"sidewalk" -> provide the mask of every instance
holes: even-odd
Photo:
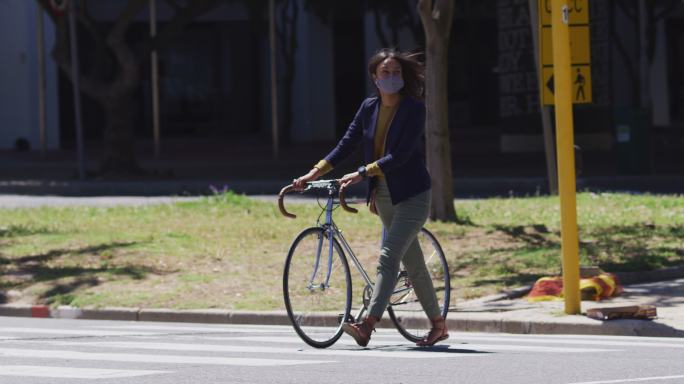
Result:
[[[583,301],[581,307],[583,313],[589,309],[648,304],[656,306],[659,318],[652,320],[622,320],[598,321],[582,315],[564,315],[564,301],[542,302],[533,303],[523,299],[489,301],[481,300],[461,303],[455,316],[451,316],[450,323],[455,325],[454,330],[474,331],[543,334],[590,334],[636,336],[677,337],[684,337],[684,279],[678,279],[658,282],[630,285],[626,286],[623,294],[615,298],[599,302]]]
[[[505,295],[457,303],[451,310],[447,319],[449,329],[455,331],[525,334],[560,334],[671,337],[684,337],[684,278],[672,280],[626,286],[622,296],[601,302],[582,302],[582,311],[592,308],[644,304],[651,304],[657,306],[658,318],[654,320],[612,320],[603,322],[580,315],[563,315],[563,301],[531,303],[523,298],[513,299],[501,299]],[[289,319],[284,311],[255,312],[220,310],[182,310],[127,308],[82,309],[70,307],[60,307],[53,309],[43,306],[0,305],[0,316],[47,317],[57,318],[138,321],[153,321],[269,325],[290,325]],[[386,317],[380,324],[381,327],[393,327]]]

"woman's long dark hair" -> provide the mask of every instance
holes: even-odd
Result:
[[[402,69],[402,75],[404,82],[404,86],[400,92],[403,96],[410,96],[419,100],[423,100],[424,94],[425,72],[423,63],[418,60],[420,53],[399,52],[393,49],[385,48],[375,53],[370,59],[368,63],[368,70],[371,77],[376,74],[377,67],[386,59],[391,58],[397,61],[400,65]]]

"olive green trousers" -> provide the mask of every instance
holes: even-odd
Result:
[[[369,315],[380,319],[386,309],[395,286],[401,262],[403,262],[416,294],[427,316],[431,319],[438,318],[441,314],[436,295],[417,236],[429,216],[430,202],[430,191],[423,192],[396,205],[392,204],[387,185],[384,179],[380,179],[375,196],[376,208],[386,230],[386,235],[382,245],[378,264],[376,281],[370,303]]]

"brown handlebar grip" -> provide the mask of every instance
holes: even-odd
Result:
[[[280,212],[285,216],[289,218],[296,218],[296,215],[290,213],[286,211],[284,204],[284,196],[288,193],[294,189],[293,185],[288,185],[281,190],[278,196],[278,204]]]
[[[339,192],[339,196],[340,206],[346,211],[352,213],[358,213],[358,210],[354,208],[349,207],[346,203],[344,194],[345,192],[345,187],[341,187]]]

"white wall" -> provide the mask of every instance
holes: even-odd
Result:
[[[32,149],[40,149],[38,90],[38,73],[36,32],[37,8],[35,1],[19,0],[0,0],[0,149],[12,149],[17,139],[22,138],[29,140]],[[48,56],[46,64],[47,100],[47,145],[49,149],[59,148],[59,134],[57,88],[57,67]],[[55,36],[54,27],[49,18],[45,15],[45,38],[46,56],[50,52]]]

